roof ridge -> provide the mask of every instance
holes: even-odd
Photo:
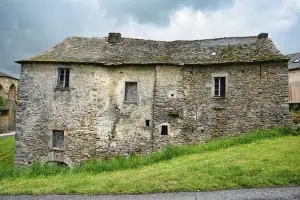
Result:
[[[181,40],[182,39],[174,40],[156,40],[144,38],[140,38],[126,37],[122,37],[122,39],[139,40],[149,41],[160,42],[177,42],[200,41],[212,41],[217,40],[234,39],[254,39],[258,37],[256,36],[252,35],[254,36],[243,36],[225,37],[210,38],[204,39],[199,39]],[[94,36],[90,37],[80,36],[68,36],[61,42],[54,46],[54,47],[58,45],[59,45],[65,41],[69,39],[78,39],[76,38],[85,39],[105,39],[109,38],[105,36],[103,37],[98,37]]]

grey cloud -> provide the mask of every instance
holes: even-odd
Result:
[[[137,22],[144,23],[152,23],[164,26],[168,24],[169,20],[169,15],[176,10],[182,7],[186,6],[194,8],[196,10],[207,10],[216,9],[222,7],[228,7],[232,4],[232,0],[183,0],[185,1],[179,0],[115,0],[111,1],[103,0],[102,5],[106,8],[108,12],[108,16],[116,18],[122,23],[129,17],[133,17]]]
[[[45,50],[66,37],[70,35],[78,35],[80,32],[80,28],[84,22],[82,17],[82,13],[78,13],[71,9],[69,2],[58,0],[12,0],[5,0],[0,3],[0,70],[1,71],[18,77],[19,71],[19,65],[15,64],[14,61],[25,57],[33,56]]]
[[[99,7],[94,8],[86,5],[93,1],[81,0],[0,0],[0,71],[19,77],[19,65],[15,64],[14,61],[23,58],[32,56],[41,53],[66,37],[71,36],[104,36],[110,31],[118,30],[119,26],[127,24],[127,20],[131,17],[141,24],[153,23],[157,26],[167,26],[168,24],[170,15],[178,9],[184,6],[192,7],[195,10],[207,10],[224,9],[232,6],[232,1],[224,0],[126,0],[94,0],[99,2]],[[300,50],[299,45],[299,37],[300,29],[298,25],[293,31],[276,33],[272,36],[284,53],[290,53]],[[115,19],[118,24],[113,24]],[[260,19],[254,19],[259,23]],[[259,12],[264,12],[261,8]]]

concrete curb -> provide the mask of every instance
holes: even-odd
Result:
[[[0,138],[8,137],[15,136],[15,132],[12,132],[8,133],[0,134]]]
[[[247,189],[229,190],[210,192],[188,192],[168,193],[156,194],[134,195],[96,195],[92,196],[82,195],[42,195],[38,196],[32,195],[8,196],[0,196],[0,199],[7,200],[53,200],[51,199],[60,200],[110,200],[182,200],[180,199],[189,200],[276,200],[300,200],[300,187],[284,187],[282,188],[273,188],[251,189]]]

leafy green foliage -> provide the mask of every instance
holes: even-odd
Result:
[[[2,109],[3,111],[5,104],[4,106],[5,101],[4,103],[4,97],[0,96],[0,114]]]

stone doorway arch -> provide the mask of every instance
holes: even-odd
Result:
[[[12,84],[9,89],[8,98],[10,100],[11,100],[15,101],[16,99],[16,92],[17,94],[16,86],[13,84]]]

